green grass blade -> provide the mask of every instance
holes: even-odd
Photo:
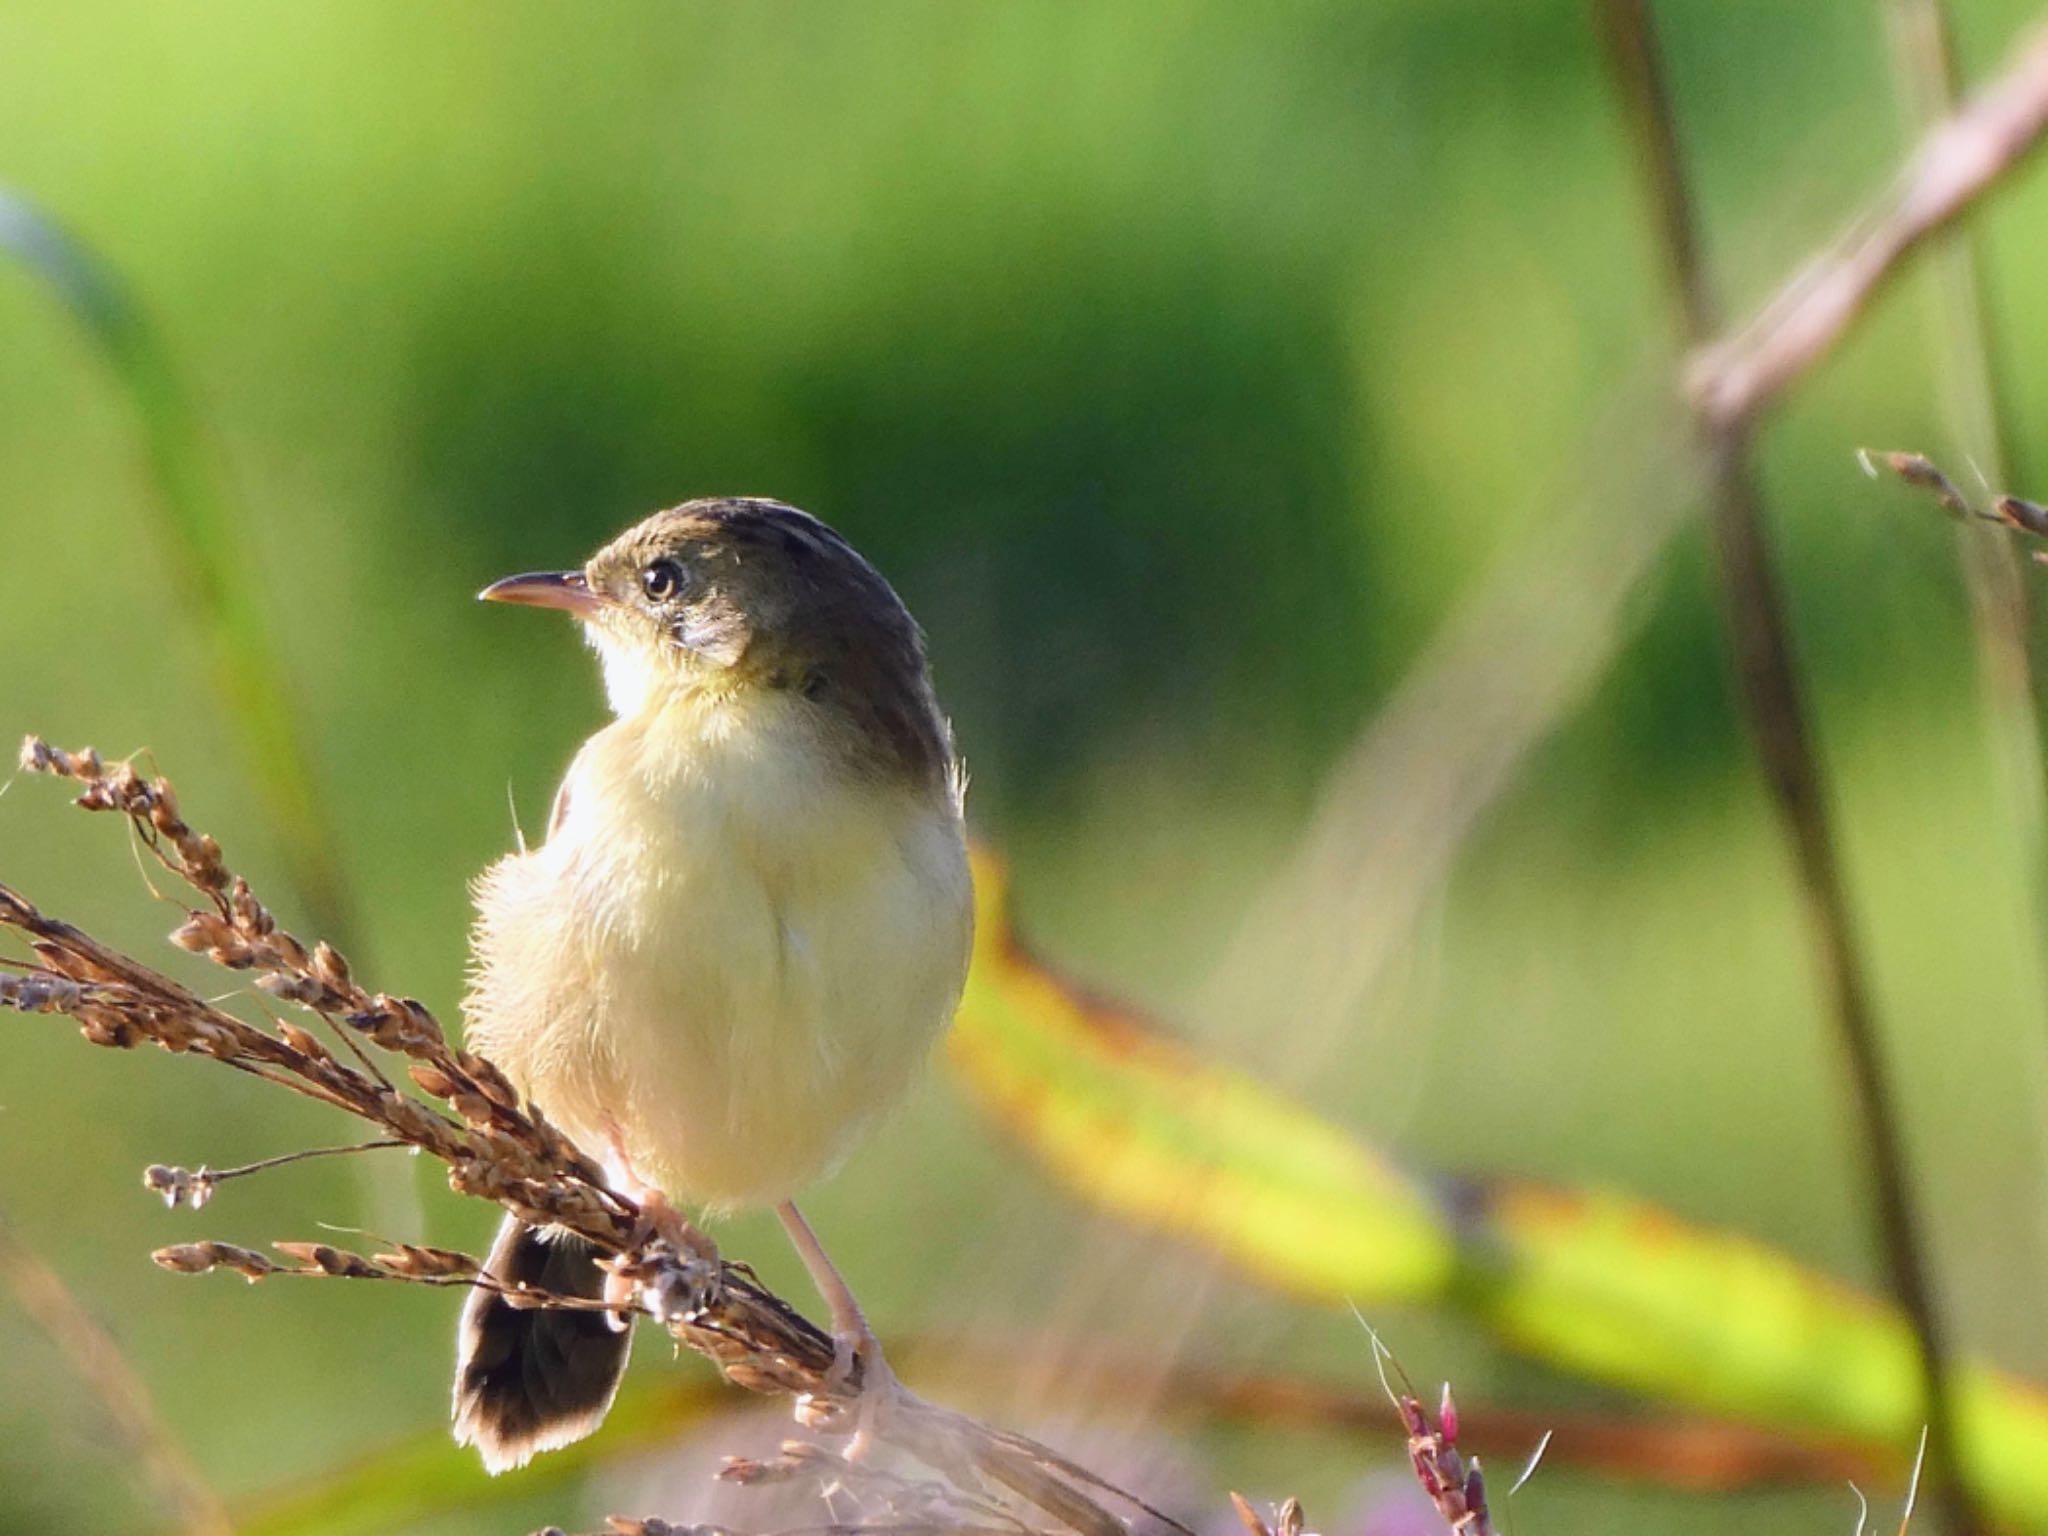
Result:
[[[1152,1028],[1135,1009],[1074,987],[1031,957],[1010,929],[999,861],[977,850],[978,949],[949,1056],[970,1090],[1073,1194],[1133,1221],[1206,1246],[1273,1288],[1332,1304],[1437,1306],[1464,1314],[1513,1347],[1573,1375],[1625,1387],[1655,1400],[1709,1410],[1809,1444],[1853,1445],[1903,1469],[1927,1415],[1913,1335],[1898,1310],[1736,1233],[1694,1226],[1633,1197],[1486,1180],[1426,1182],[1303,1106]],[[2048,1392],[2011,1375],[1966,1362],[1953,1379],[1962,1467],[1987,1508],[2012,1525],[2048,1532]]]
[[[194,622],[205,635],[221,704],[242,735],[256,792],[277,835],[278,852],[297,897],[318,931],[342,948],[360,951],[361,931],[302,725],[260,597],[260,587],[215,451],[155,327],[112,268],[23,197],[0,186],[0,248],[46,285],[94,343],[134,410],[155,495],[151,502],[162,548]]]

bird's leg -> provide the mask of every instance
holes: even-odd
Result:
[[[659,1237],[687,1263],[694,1260],[717,1272],[721,1259],[714,1240],[671,1203],[661,1189],[640,1177],[624,1147],[623,1134],[615,1122],[607,1118],[603,1129],[612,1159],[608,1169],[618,1190],[638,1205],[640,1214],[631,1240],[636,1248],[646,1243],[650,1237]],[[606,1277],[604,1300],[621,1308],[613,1315],[621,1328],[625,1322],[625,1309],[631,1306],[635,1283],[629,1275],[613,1272]]]
[[[862,1461],[874,1443],[877,1416],[906,1395],[886,1360],[881,1345],[845,1279],[824,1250],[811,1226],[792,1202],[783,1201],[775,1209],[832,1317],[836,1360],[827,1387],[842,1394],[857,1360],[861,1375],[855,1432],[844,1453],[849,1460]]]
[[[649,1236],[659,1237],[683,1257],[697,1259],[714,1266],[720,1262],[720,1252],[714,1240],[669,1201],[660,1188],[650,1185],[636,1185],[625,1192],[640,1208],[641,1216],[635,1232],[635,1243],[644,1243]]]

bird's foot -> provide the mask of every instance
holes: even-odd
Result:
[[[849,1461],[863,1461],[883,1432],[888,1417],[917,1406],[918,1400],[900,1385],[854,1294],[795,1205],[785,1200],[777,1206],[777,1213],[832,1315],[835,1359],[817,1391],[799,1398],[796,1413],[798,1421],[813,1429],[845,1429],[848,1409],[852,1410],[853,1434],[844,1454]]]
[[[635,1247],[644,1246],[652,1239],[659,1239],[679,1256],[716,1267],[721,1261],[719,1250],[714,1240],[667,1200],[660,1190],[652,1187],[642,1187],[633,1194],[640,1211],[633,1235]]]
[[[851,1437],[842,1454],[849,1461],[862,1463],[885,1433],[888,1417],[915,1401],[890,1367],[878,1338],[863,1322],[856,1328],[834,1333],[835,1360],[818,1391],[798,1398],[795,1417],[806,1427],[830,1432],[845,1431],[851,1419]]]
[[[623,1332],[634,1313],[644,1311],[664,1324],[690,1318],[718,1300],[723,1286],[723,1265],[713,1247],[708,1258],[701,1253],[682,1250],[659,1235],[651,1242],[642,1242],[632,1251],[604,1262],[606,1272],[602,1297],[614,1328]]]
[[[623,1332],[635,1310],[644,1310],[664,1322],[691,1315],[718,1298],[724,1266],[715,1242],[649,1185],[633,1191],[639,1210],[628,1252],[607,1263],[603,1294],[614,1327]]]
[[[661,1188],[640,1176],[618,1123],[607,1115],[603,1122],[605,1138],[611,1157],[605,1168],[614,1189],[626,1195],[639,1209],[632,1239],[633,1248],[643,1248],[651,1238],[659,1238],[680,1256],[696,1259],[715,1268],[722,1262],[715,1242],[671,1203]]]

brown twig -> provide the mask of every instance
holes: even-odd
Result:
[[[403,1147],[406,1143],[391,1137],[343,1146],[312,1148],[282,1154],[232,1168],[215,1169],[202,1165],[198,1170],[153,1163],[144,1170],[143,1186],[162,1197],[168,1207],[200,1209],[211,1199],[219,1184],[307,1160]]]
[[[608,1189],[597,1165],[519,1094],[491,1062],[450,1045],[424,1004],[361,987],[342,956],[325,943],[307,945],[285,930],[225,862],[218,844],[183,821],[171,784],[90,752],[67,753],[31,737],[22,750],[23,768],[78,783],[78,805],[125,816],[151,854],[201,896],[171,938],[178,946],[250,975],[266,997],[305,1008],[361,1043],[402,1058],[424,1102],[340,1058],[310,1031],[287,1021],[259,1029],[0,886],[0,926],[25,936],[35,959],[0,966],[0,1008],[71,1017],[91,1043],[120,1048],[152,1043],[171,1052],[209,1058],[354,1115],[392,1140],[444,1161],[454,1191],[493,1201],[526,1221],[569,1229],[593,1243],[613,1271],[631,1283],[633,1304],[743,1388],[795,1397],[801,1422],[827,1431],[851,1427],[860,1374],[838,1370],[834,1342],[735,1263],[708,1266],[649,1236],[637,1206]],[[965,1496],[1005,1489],[1036,1522],[1083,1536],[1130,1536],[1135,1529],[1189,1536],[1181,1524],[1037,1443],[904,1394],[874,1425],[879,1438],[937,1471]],[[152,1257],[177,1273],[232,1270],[253,1282],[275,1276],[313,1276],[444,1285],[493,1285],[471,1255],[405,1244],[367,1256],[323,1243],[274,1242],[290,1263],[239,1245],[202,1241],[161,1249]],[[515,1294],[523,1306],[594,1305],[521,1287]],[[151,1184],[177,1194],[176,1169]]]
[[[1701,328],[1687,372],[1688,389],[1699,416],[1714,430],[1725,430],[1753,418],[1832,349],[1909,251],[1963,213],[2048,133],[2048,25],[2024,38],[1998,78],[1922,137],[1889,189],[1839,237],[1801,267],[1747,323],[1731,334],[1708,341],[1715,328]]]
[[[1878,1239],[1889,1281],[1917,1337],[1935,1463],[1946,1473],[1954,1530],[1981,1531],[1962,1484],[1953,1419],[1945,1383],[1949,1352],[1929,1273],[1892,1093],[1837,857],[1829,804],[1792,651],[1781,586],[1762,524],[1760,504],[1748,460],[1748,414],[1695,397],[1710,477],[1710,514],[1741,701],[1777,813],[1792,853],[1821,975],[1848,1077],[1862,1156],[1875,1192]],[[1648,185],[1683,340],[1696,345],[1716,329],[1715,306],[1647,0],[1602,0],[1600,11],[1615,76]],[[2043,35],[2043,112],[2048,116],[2048,35]],[[1926,156],[1945,167],[1952,156],[1945,150]],[[2011,84],[1994,94],[2004,102]]]

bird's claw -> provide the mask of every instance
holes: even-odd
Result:
[[[843,1455],[847,1461],[864,1461],[878,1439],[884,1437],[887,1419],[909,1399],[872,1331],[863,1329],[834,1333],[834,1362],[817,1391],[798,1396],[794,1411],[797,1421],[809,1430],[852,1433]]]
[[[657,1272],[639,1286],[638,1301],[641,1308],[663,1323],[682,1321],[694,1317],[716,1302],[722,1293],[723,1271],[718,1261],[691,1254],[679,1256],[664,1255]]]
[[[689,1319],[717,1301],[723,1290],[723,1266],[713,1246],[708,1254],[679,1244],[663,1234],[641,1239],[632,1251],[605,1262],[606,1275],[603,1294],[615,1327],[623,1331],[634,1311],[643,1311],[664,1324]]]
[[[720,1263],[719,1251],[714,1240],[665,1198],[658,1189],[646,1188],[638,1192],[639,1213],[632,1239],[635,1248],[642,1248],[657,1238],[680,1255],[701,1260],[714,1266]]]

